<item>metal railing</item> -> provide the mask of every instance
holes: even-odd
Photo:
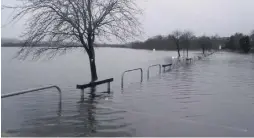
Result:
[[[186,58],[182,57],[173,59],[172,62],[173,63],[167,64],[164,65],[165,67],[164,67],[160,64],[157,64],[149,66],[147,70],[147,81],[149,78],[150,72],[149,70],[150,68],[155,66],[159,66],[159,72],[161,75],[161,68],[162,66],[164,69],[164,73],[165,72],[165,68],[167,66],[169,66],[172,68],[170,69],[181,67],[181,65],[186,64],[188,61],[192,63],[197,60],[199,60],[203,58],[204,56],[205,58],[204,54],[203,56],[195,56],[190,58]],[[141,83],[143,80],[143,72],[142,68],[135,68],[137,69],[128,70],[122,73],[121,84],[121,88],[123,88],[124,74],[127,72],[135,71],[136,70],[140,70],[141,72]],[[215,50],[215,52],[212,52],[208,55],[210,55],[216,52]]]
[[[128,72],[139,70],[140,70],[141,74],[141,83],[143,80],[143,69],[141,68],[135,68],[137,69],[133,69],[125,71],[122,73],[121,84],[121,88],[123,88],[123,85],[124,75],[127,71]]]
[[[149,72],[150,74],[149,69],[152,67],[159,66],[159,74],[161,74],[161,65],[159,64],[154,64],[156,65],[152,65],[148,67],[147,72],[147,81],[149,78]]]
[[[56,88],[58,90],[59,94],[59,99],[61,102],[62,98],[62,93],[61,89],[57,86],[56,85],[52,85],[52,86],[43,87],[31,89],[29,90],[25,90],[12,93],[1,95],[1,98],[5,98],[19,95],[33,92],[38,91],[39,91],[52,88]]]

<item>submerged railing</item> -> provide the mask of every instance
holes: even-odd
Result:
[[[163,66],[163,70],[165,73],[165,68],[168,67],[172,68],[170,69],[181,66],[184,63],[193,63],[195,61],[200,60],[204,57],[206,57],[213,54],[214,53],[218,51],[213,51],[207,54],[201,55],[200,55],[189,58],[185,58],[181,57],[182,58],[176,58],[172,60],[172,63],[163,65],[159,64],[152,65],[148,67],[147,72],[147,80],[148,80],[150,76],[150,71],[148,70],[152,67],[154,67],[158,66],[159,68],[159,74],[161,74],[161,69]],[[121,84],[121,88],[123,88],[124,84],[124,76],[126,72],[137,71],[135,70],[140,70],[141,74],[141,83],[143,80],[143,72],[142,68],[138,68],[134,69],[128,70],[122,73]]]
[[[121,88],[123,88],[123,82],[125,73],[134,71],[139,70],[140,70],[141,74],[141,83],[143,80],[143,69],[141,68],[137,68],[135,69],[127,70],[122,73],[121,82]]]
[[[149,70],[151,67],[155,67],[158,66],[159,68],[159,74],[161,74],[161,65],[159,64],[155,64],[157,65],[152,65],[148,67],[147,72],[147,81],[149,78]]]
[[[1,98],[6,98],[19,95],[23,94],[30,93],[43,90],[52,88],[56,88],[58,90],[59,94],[59,99],[61,102],[62,98],[62,93],[61,89],[57,86],[56,85],[52,85],[50,86],[49,86],[37,88],[26,90],[15,92],[2,95]]]
[[[35,92],[43,90],[52,88],[56,88],[58,90],[59,96],[58,110],[57,113],[58,116],[61,116],[62,112],[62,92],[60,88],[61,87],[59,87],[55,85],[50,85],[52,86],[49,86],[37,88],[26,90],[15,92],[2,95],[1,98],[6,98],[15,96],[24,94],[29,93]]]

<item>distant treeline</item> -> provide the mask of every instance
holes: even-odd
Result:
[[[19,42],[5,42],[0,45],[3,47],[22,47],[24,44],[25,43]],[[125,45],[117,44],[94,44],[95,47],[126,47]],[[35,48],[36,47],[47,47],[48,45],[47,43],[43,43],[41,44],[36,44]],[[72,44],[66,44],[66,46],[68,46],[72,47],[74,45]],[[77,45],[76,43],[75,47],[82,47],[82,45]],[[54,47],[54,45],[50,46],[53,47]]]
[[[244,35],[241,33],[237,33],[229,37],[221,37],[217,35],[213,36],[202,36],[198,37],[193,35],[188,41],[190,42],[188,43],[184,43],[184,41],[181,41],[181,35],[180,33],[179,40],[179,45],[180,49],[186,49],[186,47],[191,50],[195,50],[204,48],[207,49],[218,49],[220,45],[222,47],[221,48],[233,50],[243,50],[243,46],[241,46],[241,44],[240,40],[242,39],[242,44],[246,42],[246,43],[250,43],[245,45],[248,47],[254,47],[254,31],[249,35]],[[150,38],[143,42],[134,42],[130,44],[131,48],[138,49],[148,49],[153,50],[151,49],[162,50],[176,50],[177,46],[174,39],[176,37],[173,33],[166,36],[162,36],[160,35]],[[184,31],[182,34],[184,35]]]
[[[127,44],[95,44],[95,47],[115,47],[126,48],[141,49],[154,50],[152,49],[161,50],[176,50],[178,45],[180,50],[188,48],[188,50],[196,50],[201,49],[205,50],[212,49],[218,49],[221,45],[221,48],[227,49],[247,52],[248,51],[253,47],[254,47],[254,30],[252,31],[250,35],[245,35],[241,33],[234,33],[236,34],[229,36],[231,37],[221,37],[217,35],[213,36],[195,36],[192,32],[188,31],[182,32],[177,30],[166,36],[163,36],[159,35],[148,39],[142,42],[143,41],[138,41]],[[21,42],[4,42],[6,43],[2,43],[2,47],[19,47],[25,44]],[[43,43],[36,45],[36,47],[44,47],[48,46],[47,42],[43,42]],[[75,44],[66,44],[66,46],[71,46],[76,45],[76,47],[81,47],[81,45]]]
[[[169,34],[169,36],[163,36],[159,35],[152,38],[150,38],[143,42],[134,42],[130,44],[131,46],[131,48],[138,49],[148,49],[153,50],[151,49],[162,50],[175,50],[177,49],[176,45],[174,41]],[[220,44],[222,47],[223,45],[227,40],[227,38],[220,37],[216,36],[208,37],[201,36],[203,37],[196,37],[194,36],[193,38],[189,40],[188,48],[191,50],[194,50],[201,49],[201,43],[206,37],[207,39],[207,43],[206,48],[209,49],[218,49]],[[182,44],[180,39],[180,49],[185,49],[187,46],[187,44],[183,43]]]
[[[250,49],[251,51],[251,47],[253,50],[254,46],[254,29],[251,34],[248,36],[249,35],[245,35],[241,33],[237,33],[233,35],[230,36],[225,44],[225,48],[228,49],[236,51],[243,51],[247,53],[248,53]]]

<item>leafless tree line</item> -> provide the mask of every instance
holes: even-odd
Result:
[[[187,50],[187,58],[188,56],[188,52],[190,44],[190,42],[194,37],[194,35],[192,31],[183,31],[183,32],[179,30],[176,30],[172,32],[173,33],[168,36],[168,37],[172,39],[174,42],[177,48],[178,56],[179,57],[181,57],[180,50],[180,46],[181,44],[185,46],[186,47],[182,47]]]

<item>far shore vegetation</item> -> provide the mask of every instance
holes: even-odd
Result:
[[[221,46],[222,49],[227,49],[231,51],[238,51],[248,53],[251,49],[253,54],[254,42],[254,29],[249,35],[245,35],[241,33],[235,33],[235,34],[228,37],[221,37],[217,35],[211,36],[196,36],[192,34],[188,41],[190,42],[188,44],[184,43],[183,39],[182,37],[187,33],[184,33],[188,31],[182,32],[178,30],[177,30],[166,36],[158,35],[148,39],[142,42],[143,41],[137,41],[125,44],[94,44],[94,47],[105,47],[126,48],[150,50],[156,49],[154,50],[161,50],[170,51],[177,50],[177,45],[179,45],[179,50],[184,50],[188,47],[189,50],[203,50],[201,51],[212,49],[217,49]],[[22,41],[15,39],[10,39],[2,38],[2,47],[21,47],[25,45]],[[47,47],[49,46],[48,42],[42,42],[38,44],[34,47]],[[76,45],[76,47],[84,47],[81,45],[75,44],[71,43],[73,44],[69,44],[71,48],[75,46],[73,45]],[[179,43],[176,43],[176,37],[179,37]],[[54,47],[54,45],[50,45],[49,47]],[[68,48],[68,44],[64,45]],[[180,36],[175,36],[178,35]]]

